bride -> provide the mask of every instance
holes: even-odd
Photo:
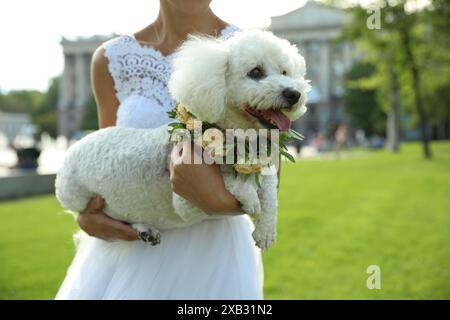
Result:
[[[86,209],[77,216],[78,225],[89,235],[82,235],[75,257],[55,299],[262,299],[263,272],[260,251],[256,247],[251,236],[253,226],[248,216],[242,214],[238,201],[226,190],[217,165],[191,165],[178,161],[170,165],[170,174],[173,191],[180,195],[205,212],[219,217],[186,228],[162,231],[163,240],[160,245],[154,247],[139,240],[135,231],[126,224],[109,218],[103,211],[104,201],[100,196],[91,200]],[[133,35],[120,36],[105,43],[94,52],[92,67],[92,85],[98,108],[100,127],[119,126],[123,127],[154,128],[170,122],[166,112],[171,109],[172,101],[167,88],[167,82],[171,72],[173,53],[189,33],[201,33],[225,39],[238,29],[218,18],[209,7],[211,0],[160,0],[160,11],[156,21]],[[181,145],[173,150],[185,157],[191,157]]]

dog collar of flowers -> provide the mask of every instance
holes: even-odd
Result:
[[[190,113],[182,103],[174,104],[173,109],[168,114],[170,118],[176,120],[169,124],[169,140],[172,141],[177,140],[173,136],[177,130],[188,130],[193,142],[200,146],[209,152],[210,157],[214,158],[221,157],[225,158],[229,151],[225,150],[216,154],[207,148],[212,141],[208,134],[207,130],[213,128],[221,131],[225,136],[226,130],[218,127],[217,125],[206,122],[201,122],[191,113]],[[258,154],[257,159],[250,164],[245,163],[245,164],[236,163],[231,165],[235,173],[247,175],[255,174],[258,182],[263,167],[269,166],[273,163],[270,148],[266,159],[261,159]],[[286,144],[295,140],[303,140],[304,137],[299,133],[292,129],[285,132],[279,132],[279,141],[277,145],[279,149],[279,154],[283,156],[288,160],[295,163],[295,158],[289,153]],[[202,134],[202,140],[199,144],[194,138],[194,130],[199,129],[198,124],[201,124]],[[228,145],[228,150],[235,150],[235,144],[230,148]],[[223,149],[227,149],[225,145]]]

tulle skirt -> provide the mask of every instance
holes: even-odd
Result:
[[[108,242],[84,235],[80,242],[74,259],[68,270],[67,275],[55,299],[262,299],[263,271],[260,250],[255,247],[251,234],[254,228],[249,216],[235,216],[206,221],[186,228],[161,231],[161,244],[154,247],[140,241],[128,242],[122,241]]]

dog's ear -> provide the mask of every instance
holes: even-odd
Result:
[[[188,110],[198,118],[203,121],[214,123],[221,119],[225,110],[226,86],[226,81],[225,76],[227,67],[228,55],[227,49],[217,40],[213,38],[194,36],[190,36],[179,49],[175,55],[173,65],[174,69],[169,82],[169,90],[174,100],[184,104]]]

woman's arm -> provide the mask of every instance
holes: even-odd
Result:
[[[213,215],[234,215],[243,214],[240,204],[231,193],[226,190],[219,166],[218,164],[209,165],[204,163],[200,164],[194,164],[193,159],[194,149],[185,144],[179,144],[174,147],[171,154],[170,173],[170,178],[173,191],[187,200],[195,206],[207,213]]]
[[[103,128],[115,125],[116,119],[116,114],[119,104],[115,95],[114,82],[108,71],[108,62],[104,55],[104,49],[101,47],[96,50],[93,56],[91,68],[91,72],[92,86],[97,106],[99,118],[99,127]],[[139,238],[135,230],[131,228],[128,224],[115,220],[107,216],[103,210],[105,204],[101,196],[91,200],[85,209],[78,216],[77,221],[81,229],[90,235],[105,240],[138,240]]]
[[[172,151],[170,166],[170,175],[172,190],[203,211],[211,215],[236,215],[243,214],[240,203],[234,197],[225,187],[218,164],[208,165],[204,163],[200,164],[194,164],[193,158],[194,148],[189,148],[188,146],[180,144],[175,146]],[[280,157],[277,168],[278,184],[278,189],[280,183],[281,161]]]

